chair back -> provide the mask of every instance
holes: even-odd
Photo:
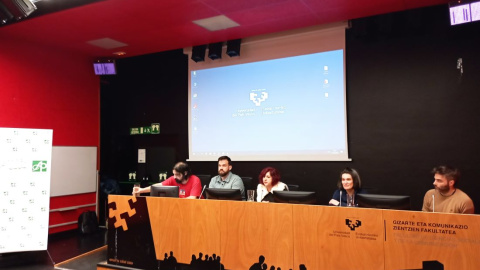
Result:
[[[211,175],[196,174],[196,176],[200,179],[202,187],[206,185],[208,188],[211,178],[212,178]]]
[[[256,188],[253,182],[253,178],[251,177],[241,177],[242,180],[244,185],[245,190],[254,190]]]

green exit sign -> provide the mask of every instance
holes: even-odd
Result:
[[[139,127],[130,128],[130,135],[141,135],[156,134],[160,134],[160,124],[158,123],[152,123],[151,126]]]

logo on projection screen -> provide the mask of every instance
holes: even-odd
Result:
[[[258,95],[255,93],[250,93],[250,100],[254,102],[256,106],[260,106],[261,102],[265,101],[268,97],[268,93],[266,92],[262,92],[260,98],[257,98]]]

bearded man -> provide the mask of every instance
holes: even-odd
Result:
[[[232,169],[231,160],[228,156],[222,156],[218,158],[218,175],[212,178],[209,184],[209,188],[237,189],[241,190],[242,199],[245,200],[245,190],[243,182],[241,178],[237,175],[231,172]]]
[[[433,181],[434,188],[425,193],[422,211],[429,212],[459,213],[464,214],[474,214],[474,206],[473,202],[469,196],[461,190],[456,187],[460,178],[460,173],[458,169],[447,166],[439,166],[432,169],[432,174],[434,174],[434,183]]]

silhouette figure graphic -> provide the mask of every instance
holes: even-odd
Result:
[[[273,270],[281,270],[281,268],[279,267],[275,268],[275,267],[273,264],[269,269],[266,262],[265,264],[265,258],[262,254],[261,256],[260,254],[258,262],[254,263],[249,269],[250,270],[268,270],[266,269]],[[307,270],[306,266],[304,264],[300,264],[299,267],[300,270]],[[288,269],[291,270],[293,269]]]
[[[265,257],[262,255],[259,256],[259,261],[258,263],[254,263],[249,269],[250,270],[258,270],[267,269],[262,267],[263,265],[267,266],[263,263],[265,262]]]

